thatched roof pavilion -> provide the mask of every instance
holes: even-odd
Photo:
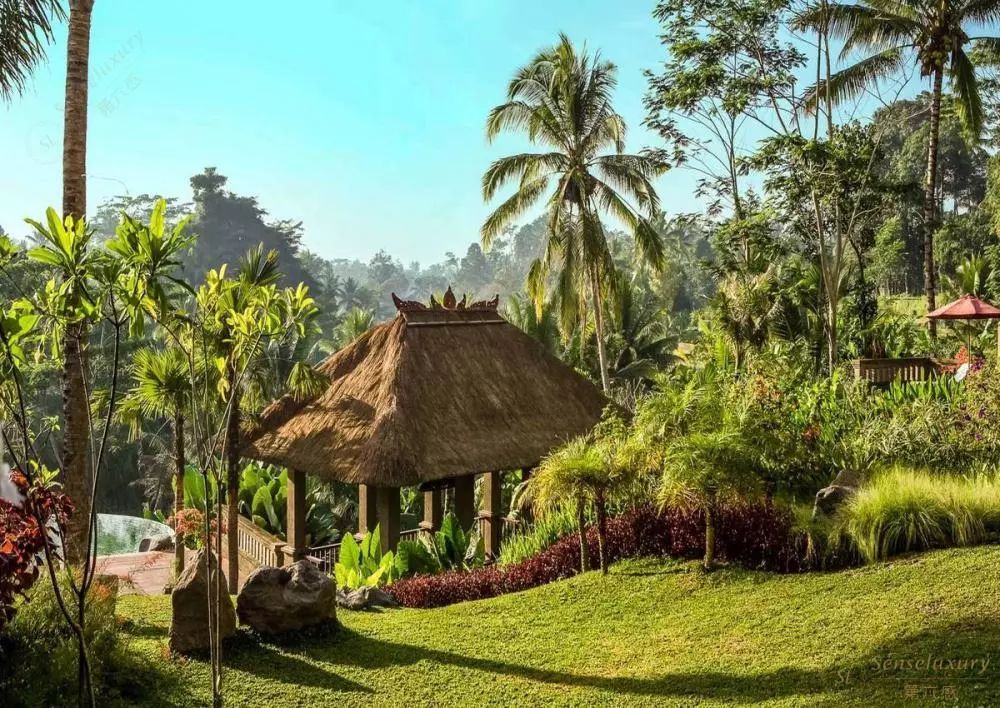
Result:
[[[326,389],[316,397],[298,402],[288,395],[267,406],[243,448],[245,455],[332,480],[361,484],[361,527],[379,521],[390,546],[398,530],[398,488],[420,484],[431,492],[447,485],[456,487],[456,507],[471,500],[474,474],[533,468],[551,449],[572,437],[588,432],[597,423],[606,400],[593,384],[550,354],[534,339],[510,324],[497,311],[497,299],[468,304],[456,301],[449,288],[441,304],[432,297],[430,305],[393,298],[399,315],[372,329],[316,367],[330,380]],[[498,499],[487,499],[486,505],[499,506],[499,479],[489,479]],[[473,515],[475,510],[456,510],[460,517]],[[394,502],[396,523],[390,518]],[[431,502],[440,505],[440,495]]]

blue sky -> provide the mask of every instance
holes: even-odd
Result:
[[[304,220],[306,246],[326,257],[368,258],[381,247],[406,260],[437,261],[449,250],[465,251],[488,211],[479,193],[480,176],[493,158],[525,146],[512,137],[488,146],[482,129],[488,109],[501,101],[508,77],[540,47],[552,43],[561,30],[619,65],[617,105],[631,127],[630,150],[656,142],[642,127],[643,68],[654,67],[662,55],[649,0],[443,0],[366,2],[349,0],[303,2],[283,6],[247,0],[175,0],[167,5],[129,0],[97,0],[93,17],[88,183],[90,209],[114,193],[159,193],[189,198],[188,177],[212,164],[229,177],[232,190],[255,195],[274,217]],[[24,97],[0,108],[0,223],[15,236],[27,232],[21,220],[60,203],[61,132],[65,50],[60,40]],[[661,188],[664,205],[673,212],[692,208],[691,174],[666,177]]]

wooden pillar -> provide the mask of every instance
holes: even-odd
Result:
[[[398,545],[400,533],[400,487],[376,487],[376,515],[380,530],[380,545],[383,553],[390,550],[395,551]]]
[[[374,529],[377,523],[376,508],[376,488],[365,484],[359,484],[358,489],[358,534],[363,535],[367,532]]]
[[[423,492],[423,519],[419,525],[421,529],[432,533],[438,530],[440,530],[443,518],[442,491],[438,489]]]
[[[484,520],[484,545],[486,557],[496,558],[499,554],[503,523],[503,514],[501,510],[502,477],[500,472],[495,471],[483,474],[483,508],[480,513],[480,517]]]
[[[466,475],[455,479],[454,496],[454,512],[463,530],[468,532],[475,521],[476,516],[475,501],[475,475]]]
[[[290,547],[289,551],[293,558],[298,559],[304,555],[306,548],[306,526],[305,522],[306,508],[306,480],[304,470],[290,469],[288,475],[287,508],[287,543]]]
[[[519,511],[519,518],[526,524],[530,524],[533,519],[533,511],[530,504],[526,504]],[[527,482],[531,478],[534,468],[523,468],[521,472],[521,482]]]

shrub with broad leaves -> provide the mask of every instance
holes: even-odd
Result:
[[[15,470],[10,472],[10,479],[24,498],[20,505],[0,498],[0,630],[14,617],[16,598],[23,595],[35,583],[40,571],[40,561],[45,546],[46,523],[65,524],[73,509],[72,503],[59,486],[46,477],[41,477],[31,485],[22,473]]]

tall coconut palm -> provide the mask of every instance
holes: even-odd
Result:
[[[184,507],[184,480],[186,463],[185,448],[185,419],[189,406],[192,387],[188,362],[184,352],[177,348],[157,349],[145,348],[136,353],[133,365],[133,387],[129,395],[143,416],[170,419],[175,470],[174,479],[175,504],[174,513],[176,519]],[[182,533],[178,531],[175,535],[175,578],[184,570],[184,541]]]
[[[971,36],[974,27],[984,28],[1000,19],[1000,0],[858,0],[849,4],[829,3],[823,0],[800,16],[799,24],[843,41],[841,59],[857,51],[865,53],[863,59],[814,86],[806,97],[806,109],[815,110],[821,101],[837,102],[858,95],[878,80],[900,73],[914,57],[923,76],[931,83],[930,125],[924,186],[923,227],[924,287],[928,310],[935,309],[936,277],[934,266],[933,237],[937,219],[937,165],[943,85],[946,77],[956,98],[958,115],[968,129],[978,137],[983,127],[983,111],[974,66],[966,47],[974,41],[990,48],[1000,48],[1000,38],[988,36]]]
[[[561,34],[557,45],[541,50],[528,64],[517,71],[508,86],[507,101],[491,110],[485,129],[490,142],[504,131],[524,131],[532,144],[544,146],[549,152],[523,153],[501,158],[492,163],[481,180],[484,199],[490,202],[502,187],[515,181],[517,190],[491,213],[481,228],[482,245],[487,249],[504,229],[549,193],[546,201],[548,234],[543,256],[533,262],[528,275],[528,290],[538,305],[544,302],[545,280],[555,272],[564,321],[572,320],[585,291],[589,288],[594,315],[602,387],[609,390],[603,298],[610,284],[614,265],[600,216],[609,213],[628,227],[644,260],[657,268],[662,265],[664,254],[661,238],[649,221],[659,212],[659,200],[651,180],[665,172],[666,165],[651,153],[625,154],[626,125],[611,103],[616,83],[616,67],[597,55],[577,51],[567,37]]]
[[[45,59],[47,45],[54,41],[53,24],[65,17],[61,0],[0,0],[0,100],[7,101],[22,93],[33,70]]]
[[[89,463],[90,431],[89,411],[85,381],[87,328],[83,320],[66,323],[62,340],[63,369],[63,412],[62,467],[67,492],[77,505],[77,515],[68,528],[67,559],[75,563],[84,556],[81,542],[90,536],[87,529],[81,528],[93,502],[92,474]],[[63,161],[63,216],[81,222],[86,216],[86,154],[89,59],[91,16],[94,0],[70,0],[64,112]],[[82,294],[74,292],[70,294],[70,304],[75,305]]]

